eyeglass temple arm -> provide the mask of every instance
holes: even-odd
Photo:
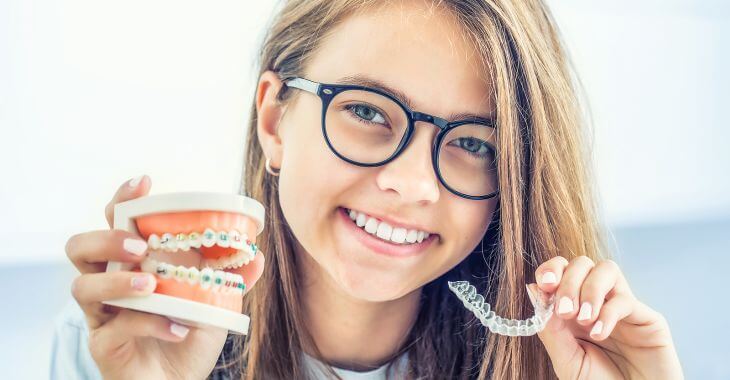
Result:
[[[288,78],[283,81],[287,86],[296,88],[304,90],[312,93],[317,95],[319,90],[320,84],[300,77],[295,77],[291,78]]]

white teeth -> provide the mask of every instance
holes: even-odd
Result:
[[[377,231],[378,222],[376,219],[371,217],[367,221],[364,227],[365,231],[371,234],[373,234]]]
[[[155,273],[159,276],[164,279],[168,279],[173,276],[172,275],[171,271],[172,267],[167,265],[165,264],[167,263],[158,262],[155,269]]]
[[[224,248],[226,248],[230,247],[230,242],[229,237],[227,232],[223,231],[219,231],[216,235],[217,241],[216,241],[218,245]]]
[[[356,219],[356,225],[359,227],[361,227],[365,226],[367,220],[367,216],[363,213],[358,213]]]
[[[177,282],[182,282],[186,280],[188,276],[188,272],[187,268],[181,265],[180,265],[175,268],[174,274],[175,280],[179,281]]]
[[[350,218],[357,226],[362,228],[367,232],[376,236],[384,240],[400,244],[405,244],[420,243],[431,235],[423,231],[412,229],[407,229],[400,227],[394,227],[385,222],[377,220],[376,218],[370,217],[364,213],[352,210],[348,210],[348,214]]]
[[[215,233],[212,229],[208,228],[203,232],[201,242],[202,246],[209,247],[207,248],[211,247],[216,244],[217,238]]]
[[[170,233],[166,233],[162,235],[160,243],[161,248],[165,250],[166,251],[174,251],[176,248],[176,242],[174,236]]]
[[[390,240],[394,242],[399,244],[404,242],[406,237],[406,229],[402,228],[394,228]]]
[[[158,263],[157,261],[153,259],[147,258],[142,263],[140,267],[140,268],[143,272],[152,273],[156,273],[156,271]]]
[[[219,271],[214,271],[213,278],[213,290],[219,290],[221,286],[225,284],[226,275],[224,274],[227,272]]]
[[[377,236],[384,240],[390,240],[391,235],[393,230],[392,226],[391,226],[385,222],[380,222],[377,228],[376,233]]]
[[[231,230],[229,233],[230,241],[231,239],[230,247],[238,250],[243,249],[244,243],[239,232],[235,230]]]
[[[148,245],[151,249],[155,250],[160,249],[160,238],[159,236],[155,234],[151,234],[148,239]]]
[[[201,288],[206,289],[210,288],[212,284],[214,272],[211,268],[205,267],[207,268],[203,268],[200,272],[200,284]]]
[[[418,231],[416,230],[408,230],[407,236],[406,237],[406,241],[410,243],[414,243],[417,241]]]
[[[200,277],[200,272],[197,268],[193,267],[190,267],[188,271],[188,276],[187,280],[189,284],[193,285],[197,283],[199,281]]]
[[[178,250],[189,251],[190,247],[188,240],[187,235],[183,234],[184,233],[180,233],[176,235],[176,245]]]
[[[188,236],[188,238],[189,246],[193,248],[200,248],[201,244],[201,236],[199,233],[195,232],[191,232]]]

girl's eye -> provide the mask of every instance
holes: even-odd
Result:
[[[448,145],[455,145],[465,151],[470,155],[481,159],[485,159],[491,156],[492,150],[488,144],[482,140],[472,137],[461,137],[451,141]]]
[[[375,109],[364,104],[352,104],[344,107],[353,114],[359,119],[364,122],[368,124],[377,124],[386,125],[386,121],[383,115]]]

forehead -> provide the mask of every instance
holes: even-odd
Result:
[[[305,77],[317,81],[335,83],[341,78],[356,75],[363,75],[375,79],[403,93],[410,98],[415,110],[441,116],[462,112],[490,115],[494,110],[491,86],[488,80],[487,68],[483,66],[475,48],[467,40],[455,18],[444,10],[431,7],[419,1],[387,1],[385,5],[360,11],[343,19],[341,23],[328,32],[308,64]]]

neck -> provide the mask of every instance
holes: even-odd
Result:
[[[311,274],[302,282],[301,293],[304,309],[304,316],[307,329],[324,360],[332,366],[357,371],[363,371],[379,367],[392,359],[398,350],[404,343],[417,315],[421,288],[414,291],[398,299],[381,302],[372,302],[354,298],[345,293],[333,280],[306,252],[302,252],[302,261],[306,263],[302,269]]]

